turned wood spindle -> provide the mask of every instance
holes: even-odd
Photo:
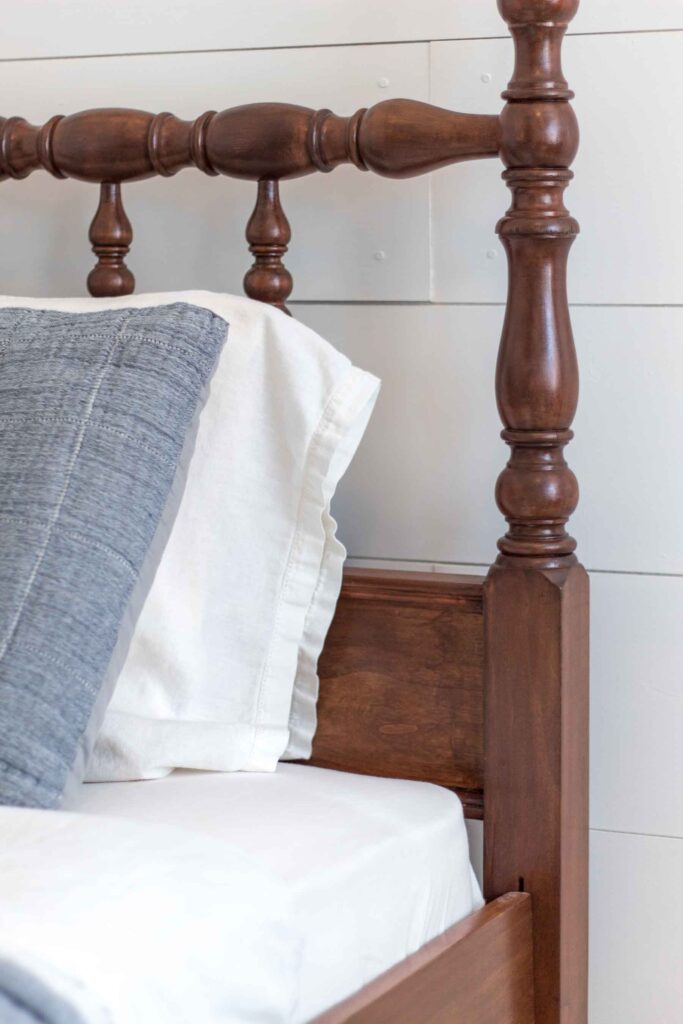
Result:
[[[496,498],[510,528],[499,543],[501,562],[525,560],[530,565],[550,568],[575,564],[575,544],[565,527],[578,501],[578,485],[564,458],[563,449],[573,436],[570,429],[578,402],[578,369],[567,300],[566,271],[569,250],[579,229],[563,204],[563,193],[573,175],[569,169],[578,148],[578,127],[569,101],[573,96],[563,76],[560,55],[562,38],[579,0],[500,0],[499,5],[516,43],[516,70],[504,97],[508,101],[501,117],[501,156],[507,169],[504,178],[512,194],[512,205],[497,227],[507,255],[509,267],[509,298],[497,369],[496,390],[499,411],[505,427],[502,436],[511,449],[510,461],[498,480]]]
[[[132,228],[122,204],[120,182],[103,182],[100,187],[100,196],[98,208],[89,230],[89,238],[94,252],[98,258],[98,262],[88,275],[87,284],[89,292],[93,297],[113,297],[131,294],[135,286],[135,279],[125,262],[125,258],[129,251],[133,236]]]
[[[497,483],[496,498],[509,526],[485,585],[486,688],[485,695],[485,888],[488,899],[517,888],[530,892],[533,900],[535,1024],[587,1024],[588,769],[588,577],[574,554],[576,545],[565,527],[578,502],[578,484],[564,457],[578,400],[578,370],[567,297],[566,272],[568,253],[579,228],[562,200],[578,144],[578,130],[561,64],[561,43],[569,21],[577,12],[578,0],[497,0],[515,42],[516,64],[500,120],[500,152],[513,202],[497,228],[508,257],[508,299],[496,374],[496,395],[510,457]],[[503,835],[512,839],[502,845],[495,839]]]
[[[273,179],[261,179],[258,183],[257,201],[247,226],[246,235],[250,251],[254,256],[254,263],[244,277],[244,290],[249,297],[273,305],[287,313],[286,301],[293,289],[293,278],[282,261],[291,237],[290,226],[279,201],[279,182]]]

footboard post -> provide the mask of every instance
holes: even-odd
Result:
[[[586,1024],[587,942],[588,581],[565,527],[578,501],[578,484],[564,457],[578,398],[578,372],[566,291],[566,257],[579,227],[565,209],[563,197],[578,144],[578,131],[559,57],[563,35],[578,6],[578,0],[497,0],[515,40],[516,64],[501,118],[501,152],[513,203],[498,227],[509,263],[509,293],[496,377],[498,405],[511,455],[497,483],[496,499],[509,527],[499,544],[500,553],[485,585],[486,672],[485,885],[489,899],[512,889],[530,892],[533,903],[536,1024]]]

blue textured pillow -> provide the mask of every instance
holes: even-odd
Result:
[[[183,446],[197,416],[227,330],[226,322],[207,310],[179,302],[168,306],[77,314],[25,309],[0,309],[0,804],[57,807],[114,651],[121,623],[169,494]]]

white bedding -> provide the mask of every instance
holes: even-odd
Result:
[[[10,935],[12,954],[72,991],[75,985],[88,1008],[86,1021],[120,1024],[174,1024],[178,1022],[304,1022],[351,993],[480,905],[482,897],[472,874],[461,807],[454,795],[430,785],[349,775],[283,763],[274,775],[178,772],[158,781],[86,785],[79,795],[78,813],[28,811],[0,808],[0,956]]]
[[[36,299],[0,296],[0,305],[76,313],[187,303],[211,310],[230,326],[203,409],[182,456],[172,492],[147,559],[72,776],[98,782],[158,778],[176,767],[224,771],[274,771],[280,758],[297,759],[309,756],[316,723],[317,663],[340,590],[344,553],[330,509],[331,498],[360,441],[380,384],[302,324],[264,303],[200,290],[95,299]]]

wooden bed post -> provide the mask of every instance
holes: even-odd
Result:
[[[486,673],[485,778],[485,886],[488,899],[519,888],[531,893],[533,904],[536,1024],[585,1024],[587,1015],[588,655],[588,578],[574,555],[575,543],[564,528],[578,501],[577,481],[563,458],[578,399],[578,372],[566,291],[566,262],[578,226],[565,209],[563,197],[578,144],[578,131],[561,65],[561,44],[567,25],[578,9],[578,0],[497,0],[515,41],[516,64],[501,118],[503,175],[512,193],[512,206],[498,227],[509,261],[509,293],[496,377],[496,394],[511,459],[498,480],[496,498],[509,526],[485,586]]]

